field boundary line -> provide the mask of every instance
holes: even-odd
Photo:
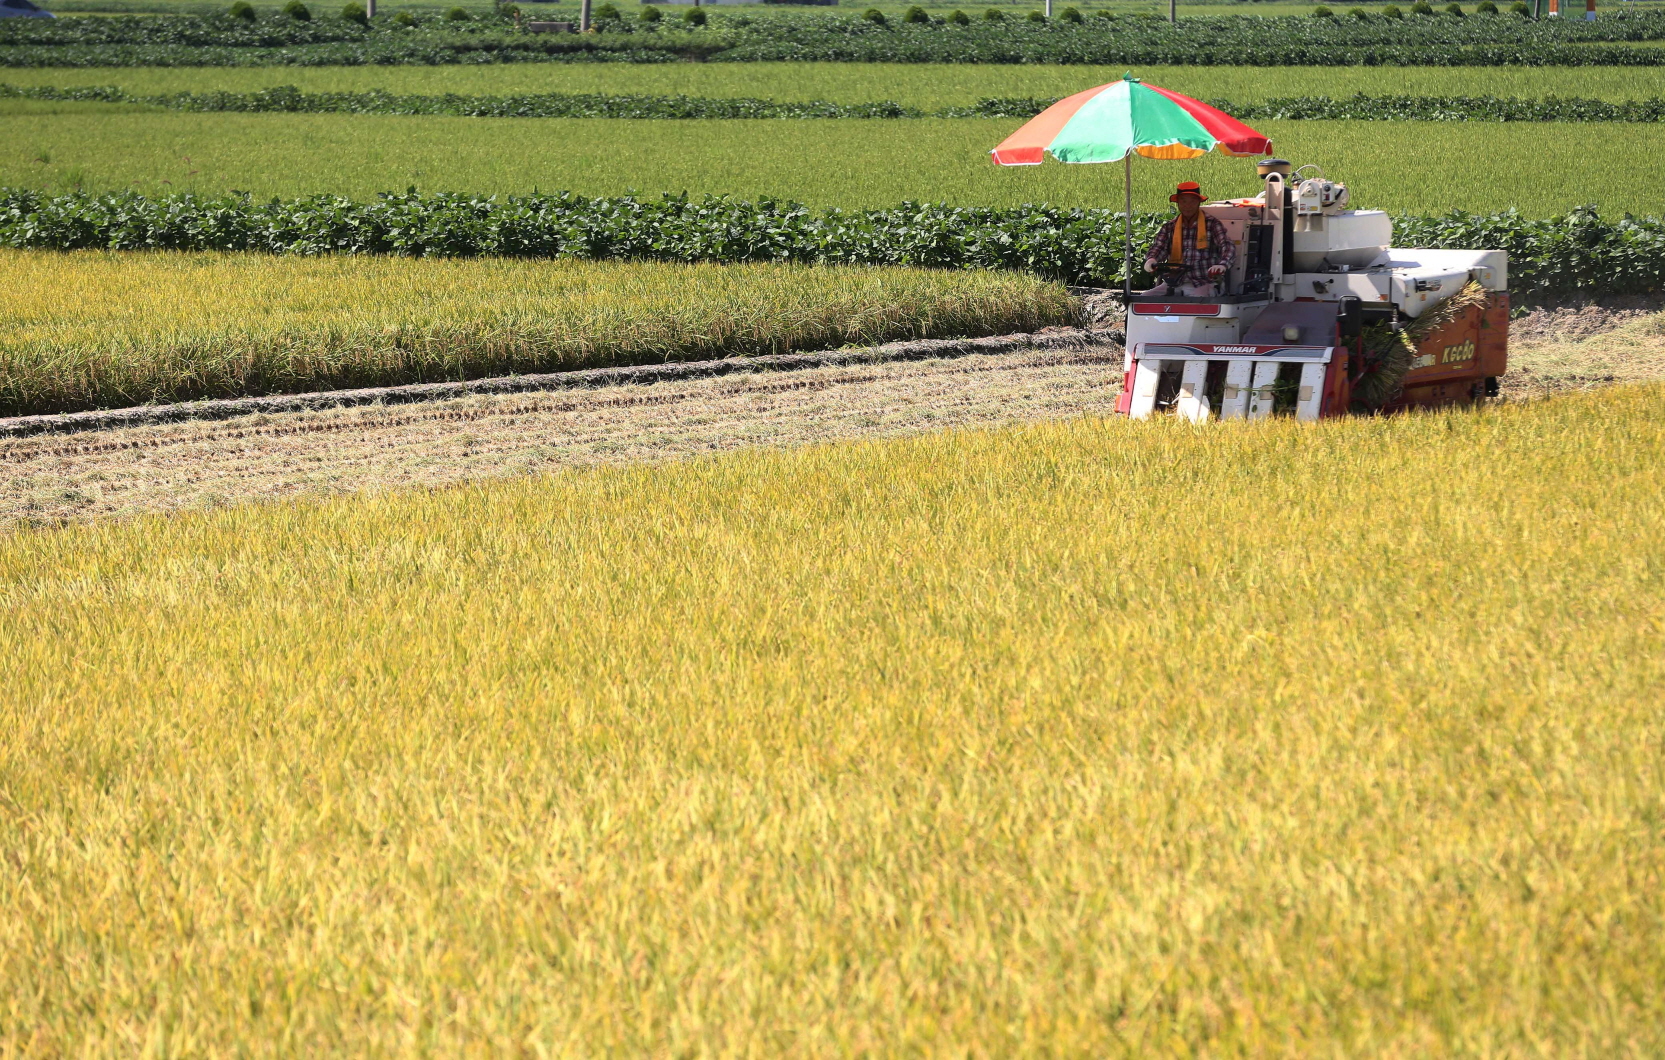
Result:
[[[69,434],[196,420],[219,420],[254,414],[311,411],[360,406],[423,403],[473,396],[652,384],[753,373],[952,358],[976,355],[1120,345],[1119,336],[1107,331],[1076,328],[1048,328],[1039,332],[977,338],[905,340],[881,345],[794,354],[776,354],[497,377],[475,380],[403,385],[138,406],[124,409],[0,418],[0,438],[11,439],[47,434]]]

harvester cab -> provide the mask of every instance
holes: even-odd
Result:
[[[1204,204],[1202,210],[1222,223],[1239,253],[1210,296],[1181,295],[1176,276],[1164,276],[1152,293],[1134,295],[1128,307],[1126,380],[1119,410],[1137,419],[1165,412],[1198,421],[1289,415],[1308,420],[1349,413],[1470,402],[1495,394],[1506,365],[1509,302],[1505,250],[1393,249],[1391,220],[1383,210],[1348,210],[1349,190],[1311,165],[1294,172],[1287,161],[1267,158],[1258,169],[1264,188],[1258,196]]]

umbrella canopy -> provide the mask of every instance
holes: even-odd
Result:
[[[1121,80],[1066,97],[1032,119],[991,151],[994,162],[1001,165],[1039,165],[1047,154],[1066,163],[1123,162],[1125,199],[1123,291],[1124,305],[1131,301],[1133,268],[1131,159],[1135,154],[1156,159],[1189,159],[1215,151],[1238,157],[1270,154],[1271,140],[1223,112],[1184,95],[1144,83],[1128,74]]]
[[[1121,162],[1131,153],[1157,159],[1189,159],[1217,150],[1232,156],[1256,156],[1270,153],[1271,140],[1223,112],[1190,97],[1129,77],[1064,98],[1032,119],[991,151],[995,162],[1002,165],[1038,165],[1046,154],[1067,163]]]

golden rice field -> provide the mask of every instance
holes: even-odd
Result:
[[[293,258],[254,254],[0,251],[0,404],[0,415],[130,406],[147,402],[382,385],[812,349],[910,338],[996,334],[1070,322],[1075,312],[1063,287],[1016,274],[879,268],[349,257]]]
[[[1665,452],[1664,387],[1648,385],[1466,412],[1302,425],[1285,420],[1209,427],[1087,419],[345,498],[7,533],[0,542],[0,1055],[786,1054],[1643,1057],[1665,1053]]]

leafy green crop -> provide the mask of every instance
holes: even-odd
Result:
[[[328,195],[259,204],[245,195],[148,197],[134,193],[50,195],[22,189],[0,189],[0,245],[19,248],[231,250],[287,254],[385,254],[427,257],[479,256],[739,262],[772,261],[1015,269],[1069,282],[1112,286],[1121,283],[1124,222],[1117,211],[1030,205],[1004,209],[907,202],[888,209],[812,211],[798,203],[768,199],[750,203],[725,197],[589,198],[568,193],[507,196],[384,194],[369,203]],[[1644,293],[1665,288],[1665,219],[1603,220],[1592,206],[1549,219],[1530,219],[1511,212],[1397,218],[1395,240],[1399,246],[1505,249],[1510,253],[1511,287],[1519,293],[1560,293],[1596,289],[1608,294]],[[1135,243],[1148,242],[1165,214],[1135,213]]]
[[[1550,96],[1531,98],[1489,96],[1361,95],[1339,98],[1316,96],[1275,98],[1249,103],[1221,102],[1243,120],[1292,120],[1296,119],[1539,122],[1638,122],[1655,123],[1665,120],[1665,99],[1651,98],[1612,102],[1589,98]]]
[[[923,112],[888,101],[842,104],[816,100],[780,102],[753,98],[716,98],[682,95],[627,95],[584,93],[545,93],[508,96],[402,95],[382,91],[305,93],[292,86],[281,86],[248,93],[214,92],[139,96],[109,85],[64,89],[0,84],[0,98],[135,103],[194,112],[337,113],[412,115],[453,115],[477,117],[686,119],[877,118],[923,117]]]
[[[502,20],[455,22],[427,19],[410,28],[379,22],[368,27],[340,17],[302,22],[280,17],[249,22],[227,15],[44,20],[18,19],[0,21],[0,66],[147,66],[428,64],[606,60],[653,62],[690,59],[885,62],[1267,65],[1565,66],[1665,64],[1665,50],[1633,45],[1665,39],[1665,12],[1621,12],[1600,21],[1430,17],[1401,21],[1378,17],[1339,20],[1224,16],[1187,19],[1177,26],[1136,15],[1086,21],[1006,19],[915,23],[821,14],[785,15],[763,19],[718,15],[705,28],[684,22],[606,21],[603,33],[520,35]]]
[[[1525,122],[1613,122],[1656,123],[1665,121],[1665,99],[1651,98],[1611,102],[1590,98],[1550,96],[1531,98],[1489,96],[1379,95],[1358,94],[1348,97],[1309,96],[1279,97],[1247,102],[1213,99],[1208,103],[1242,120],[1382,120]],[[990,97],[971,106],[945,109],[939,117],[1024,117],[1034,115],[1056,102],[1057,98]]]
[[[129,103],[195,112],[338,113],[490,117],[666,119],[955,118],[1028,117],[1059,101],[1055,98],[989,97],[970,106],[945,108],[932,114],[894,101],[838,103],[823,100],[781,101],[754,98],[588,93],[542,93],[505,96],[415,95],[381,91],[306,93],[291,85],[248,92],[183,92],[159,95],[135,95],[115,86],[18,86],[0,83],[0,98]],[[1552,121],[1657,123],[1665,120],[1665,99],[1654,98],[1613,102],[1589,98],[1465,96],[1372,96],[1360,93],[1351,97],[1301,96],[1242,102],[1214,99],[1209,103],[1244,120],[1293,120]]]
[[[1040,103],[1122,77],[1128,66],[798,63],[677,63],[526,63],[423,66],[251,67],[116,69],[88,73],[49,68],[0,70],[0,83],[59,88],[98,84],[116,85],[137,97],[220,91],[241,93],[292,85],[307,93],[380,91],[409,95],[503,96],[560,93],[642,94],[846,103],[891,101],[929,113],[973,105],[985,98],[1031,98]],[[1385,73],[1369,67],[1221,67],[1140,65],[1132,71],[1146,80],[1203,100],[1262,101],[1271,97],[1344,97],[1387,93],[1455,97],[1582,97],[1612,101],[1665,97],[1665,68],[1408,67]]]

